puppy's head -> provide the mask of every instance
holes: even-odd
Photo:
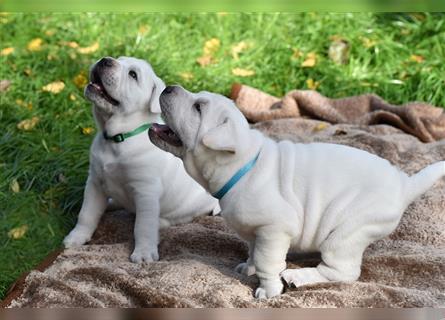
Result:
[[[129,57],[121,57],[117,59],[109,57],[104,57],[91,66],[90,73],[90,82],[85,89],[85,97],[93,103],[100,113],[110,115],[117,113],[129,114],[138,111],[146,110],[155,113],[161,113],[158,97],[165,86],[161,79],[158,78],[151,67],[146,61]]]
[[[236,107],[233,101],[221,95],[207,92],[192,93],[179,86],[167,86],[162,93],[159,100],[166,125],[153,125],[149,133],[151,141],[160,148],[182,158],[190,151],[198,157],[227,159],[241,151],[247,137],[246,130],[249,130],[249,126],[245,118]]]

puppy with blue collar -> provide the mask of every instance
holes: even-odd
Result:
[[[160,115],[159,95],[165,87],[164,83],[154,72],[152,68],[146,61],[129,57],[121,57],[117,59],[105,56],[92,66],[90,74],[90,82],[85,89],[85,96],[93,105],[93,114],[97,124],[98,132],[91,146],[89,174],[85,188],[83,202],[76,226],[63,241],[66,248],[79,246],[90,240],[110,200],[115,207],[123,208],[136,214],[134,230],[135,247],[130,259],[136,263],[150,262],[158,260],[159,229],[172,225],[191,221],[195,216],[207,214],[215,210],[219,210],[218,202],[186,173],[180,160],[150,143],[147,138],[147,131],[153,122],[162,122]]]
[[[432,164],[411,177],[392,165],[388,161],[367,152],[347,146],[323,143],[295,144],[288,141],[275,142],[258,131],[250,128],[247,121],[231,100],[219,95],[207,92],[191,93],[178,86],[167,86],[159,98],[166,125],[154,124],[149,131],[150,140],[161,148],[181,158],[188,173],[206,189],[219,199],[223,218],[249,245],[249,256],[247,261],[238,265],[235,270],[246,275],[257,275],[261,283],[254,294],[258,298],[268,298],[281,294],[283,287],[280,276],[289,284],[297,286],[330,281],[352,281],[358,279],[361,272],[362,254],[369,244],[388,235],[396,228],[404,211],[410,203],[445,175],[445,161]],[[321,252],[322,262],[316,267],[296,269],[286,269],[285,257],[289,250],[297,252]]]

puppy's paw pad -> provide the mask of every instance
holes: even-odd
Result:
[[[235,269],[236,272],[246,276],[250,276],[255,274],[256,272],[255,266],[253,265],[249,265],[248,263],[244,262],[245,263],[241,263],[236,266]]]
[[[157,251],[143,250],[137,250],[136,248],[130,257],[130,260],[134,263],[140,264],[141,263],[147,263],[160,260],[159,259],[159,255]]]

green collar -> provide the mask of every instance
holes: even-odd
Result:
[[[139,134],[145,131],[151,127],[151,123],[146,123],[133,130],[129,132],[124,133],[120,133],[113,136],[108,136],[107,132],[103,130],[103,137],[107,140],[111,140],[116,143],[120,143],[131,137]]]

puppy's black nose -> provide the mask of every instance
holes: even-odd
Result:
[[[113,66],[113,60],[111,58],[105,57],[103,58],[98,62],[99,66],[104,67],[109,67]]]
[[[175,88],[175,86],[167,86],[163,91],[164,94],[169,94],[173,92]]]

